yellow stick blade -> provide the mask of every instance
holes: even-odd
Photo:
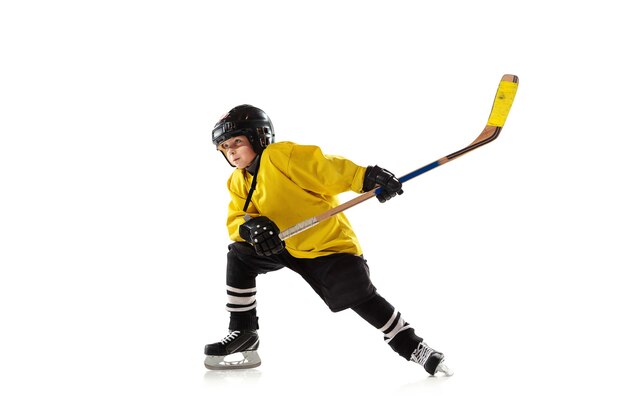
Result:
[[[491,112],[487,124],[489,126],[502,127],[504,124],[511,108],[518,88],[518,77],[514,75],[507,75],[503,76],[498,88]]]

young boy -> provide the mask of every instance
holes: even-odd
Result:
[[[259,341],[256,308],[256,276],[286,267],[302,276],[333,312],[351,309],[383,333],[384,339],[394,351],[406,359],[420,364],[431,375],[441,372],[452,375],[444,363],[444,355],[428,347],[394,307],[377,292],[369,277],[369,270],[358,241],[345,215],[340,213],[284,241],[279,238],[280,231],[337,206],[339,202],[337,195],[348,190],[360,193],[380,187],[379,201],[384,202],[403,192],[401,183],[391,172],[377,166],[361,167],[344,158],[326,155],[316,146],[305,146],[287,142],[274,143],[274,128],[269,118],[261,109],[248,105],[241,105],[232,109],[218,121],[212,133],[212,141],[230,165],[236,168],[226,183],[231,195],[227,219],[227,228],[232,240],[227,257],[226,285],[228,301],[226,308],[230,313],[229,334],[219,342],[205,346],[205,366],[209,369],[249,368],[259,366],[261,362],[257,352]],[[234,353],[242,353],[243,360],[227,361],[225,357]]]

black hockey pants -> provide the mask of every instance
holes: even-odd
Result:
[[[377,292],[369,277],[369,269],[363,257],[350,254],[336,254],[310,259],[295,258],[286,251],[269,257],[257,255],[253,247],[247,243],[235,242],[230,245],[227,257],[227,293],[228,297],[227,310],[231,313],[229,330],[258,329],[258,319],[256,315],[256,276],[287,267],[301,276],[322,299],[333,312],[351,308],[372,325],[383,332],[386,342],[404,358],[408,359],[422,339],[416,336],[412,327],[402,319],[399,312]]]

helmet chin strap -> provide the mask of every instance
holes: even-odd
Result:
[[[250,189],[247,196],[246,201],[243,208],[243,211],[246,212],[249,205],[251,201],[252,195],[256,187],[257,177],[260,167],[261,154],[259,153],[248,167],[246,167],[246,171],[250,172],[253,176],[253,178]]]

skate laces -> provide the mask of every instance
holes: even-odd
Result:
[[[219,342],[223,345],[228,343],[232,341],[236,338],[237,338],[240,333],[240,331],[237,330],[233,331]]]
[[[411,355],[411,360],[423,366],[424,366],[431,354],[435,352],[435,350],[429,347],[426,343],[420,342],[420,343],[413,353]]]

